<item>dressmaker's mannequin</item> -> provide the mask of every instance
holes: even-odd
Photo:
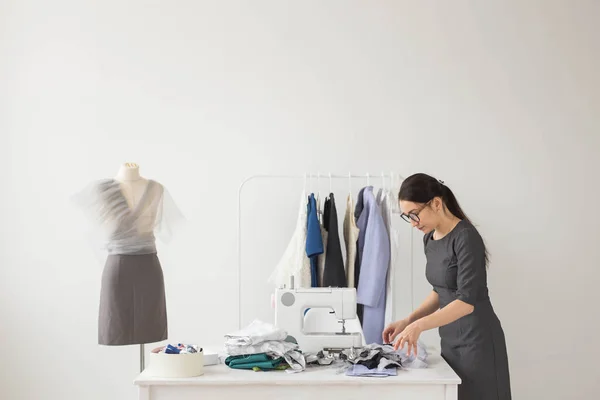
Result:
[[[126,200],[130,210],[135,210],[144,198],[144,195],[155,197],[163,193],[155,191],[148,192],[149,180],[141,176],[139,170],[139,166],[135,163],[124,163],[121,166],[115,178],[119,185],[122,194]],[[138,232],[142,231],[150,234],[153,230],[157,212],[157,206],[159,203],[154,199],[149,200],[145,204],[152,204],[139,216]],[[144,343],[140,343],[140,371],[143,371],[145,364],[145,356]],[[156,297],[165,297],[160,291],[156,293]],[[165,285],[161,281],[160,285]]]
[[[150,181],[140,175],[139,166],[134,163],[125,163],[121,165],[115,179],[119,184],[122,194],[125,198],[130,209],[134,211],[141,201],[144,200],[144,206],[138,217],[138,231],[150,234],[153,232],[158,212],[162,205],[161,198],[163,194],[163,190],[162,185],[157,184],[153,189],[149,188]],[[146,195],[146,199],[142,198]]]
[[[143,344],[166,340],[168,335],[164,278],[155,243],[155,234],[169,232],[172,225],[182,218],[163,185],[153,180],[141,177],[138,164],[124,163],[120,168],[115,178],[100,180],[91,185],[91,190],[85,190],[79,198],[84,206],[93,213],[94,219],[103,231],[103,246],[108,252],[102,275],[98,324],[98,343],[102,345],[115,346],[137,344],[141,345],[141,370],[144,366],[143,354]],[[161,235],[162,239],[168,240],[166,236]]]
[[[115,178],[119,182],[124,195],[126,198],[130,207],[132,208],[136,206],[148,184],[148,180],[140,175],[139,166],[134,163],[124,163],[120,168]]]

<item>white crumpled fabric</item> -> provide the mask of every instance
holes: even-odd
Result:
[[[254,320],[250,325],[236,332],[225,335],[226,343],[225,341],[226,346],[244,346],[255,345],[267,341],[273,341],[284,340],[287,336],[287,332],[277,328],[271,324],[263,322],[259,320]]]
[[[270,324],[255,319],[250,325],[237,332],[225,335],[226,340],[225,347],[226,353],[231,356],[248,355],[261,353],[265,353],[269,356],[276,358],[283,357],[292,370],[285,370],[289,373],[305,371],[306,365],[306,361],[297,343],[290,342],[285,340],[288,336],[286,331],[277,328]]]

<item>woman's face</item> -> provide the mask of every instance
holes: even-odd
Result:
[[[415,227],[425,233],[431,232],[433,230],[438,226],[439,220],[439,215],[435,210],[435,206],[438,202],[438,198],[435,198],[426,203],[417,203],[401,200],[399,203],[403,218],[409,222]]]

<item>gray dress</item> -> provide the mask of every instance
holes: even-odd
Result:
[[[458,400],[511,400],[511,394],[508,359],[503,328],[492,306],[488,293],[484,245],[483,240],[474,226],[467,221],[462,220],[450,233],[438,240],[433,240],[433,231],[424,236],[424,245],[427,262],[426,269],[426,278],[439,296],[440,309],[457,299],[474,306],[474,312],[438,329],[441,339],[441,355],[461,378],[462,382],[458,388]]]
[[[111,254],[107,258],[102,275],[98,323],[98,343],[102,345],[120,345],[141,344],[159,342],[168,338],[168,328],[165,289],[163,273],[159,259],[156,253],[135,255],[123,254]]]
[[[101,283],[98,323],[98,343],[104,345],[125,345],[157,342],[167,339],[168,333],[166,298],[163,271],[157,253],[155,236],[159,235],[164,242],[169,242],[172,229],[176,223],[182,220],[182,216],[163,185],[150,179],[141,197],[135,206],[130,206],[121,189],[120,183],[114,179],[104,179],[94,182],[76,196],[75,200],[89,214],[103,251],[107,253]]]
[[[102,345],[125,345],[158,342],[168,338],[168,330],[165,289],[163,271],[156,251],[154,232],[140,233],[139,228],[145,211],[158,207],[151,203],[160,198],[164,189],[158,182],[150,180],[138,204],[131,210],[116,180],[108,180],[100,183],[98,193],[106,213],[111,216],[112,223],[107,244],[108,254],[102,276],[98,323],[98,343]],[[156,223],[151,221],[150,226]]]

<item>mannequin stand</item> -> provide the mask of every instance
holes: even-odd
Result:
[[[145,368],[145,348],[144,344],[140,344],[140,372],[143,372]]]

